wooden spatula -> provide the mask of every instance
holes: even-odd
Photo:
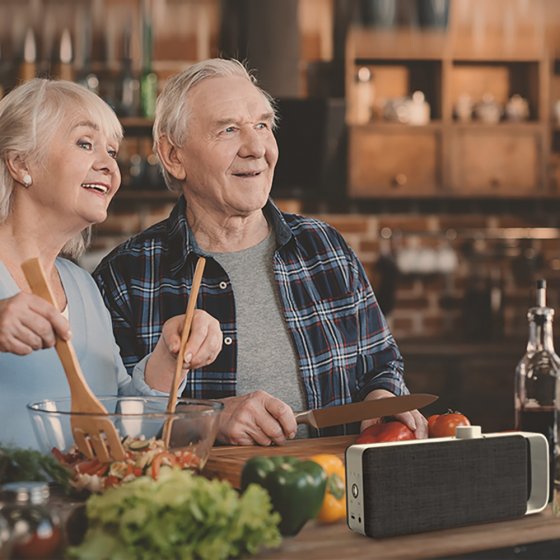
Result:
[[[91,391],[84,377],[71,342],[57,338],[55,348],[63,367],[70,388],[72,416],[70,420],[73,436],[77,447],[83,454],[92,459],[97,458],[100,462],[120,461],[125,459],[125,452],[118,433],[111,420],[102,416],[107,416],[107,410]],[[40,262],[36,257],[22,263],[21,267],[33,293],[39,296],[54,305],[55,301]],[[81,416],[80,413],[96,414],[96,417],[85,415]]]
[[[173,380],[168,399],[167,413],[172,414],[175,412],[178,388],[180,383],[180,377],[183,365],[185,349],[189,336],[199,290],[204,271],[206,260],[204,257],[199,257],[195,270],[192,286],[187,305],[181,338],[180,347],[177,357],[176,366]],[[166,422],[164,426],[162,439],[165,443],[166,447],[169,447],[172,423],[172,419],[170,417]]]

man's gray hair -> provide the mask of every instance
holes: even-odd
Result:
[[[215,58],[199,62],[169,79],[159,96],[156,104],[155,119],[153,127],[154,153],[158,155],[158,148],[162,137],[166,138],[170,144],[177,148],[182,147],[186,137],[191,110],[188,101],[188,92],[199,83],[206,79],[222,77],[239,77],[247,79],[260,91],[270,106],[274,116],[273,125],[276,125],[277,118],[274,99],[258,86],[255,78],[245,65],[237,60]],[[160,161],[162,172],[168,189],[174,192],[181,192],[183,183],[171,175]]]
[[[10,173],[6,161],[16,153],[24,160],[42,165],[46,164],[47,149],[54,134],[73,113],[85,110],[94,122],[99,124],[105,134],[119,143],[123,136],[122,127],[112,109],[99,97],[82,86],[68,81],[57,81],[35,78],[15,88],[0,101],[0,224],[5,221],[11,211],[13,195],[17,183]],[[77,258],[84,250],[89,239],[91,228],[87,228],[84,232],[68,242],[61,251],[65,254]]]

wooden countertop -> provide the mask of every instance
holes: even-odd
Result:
[[[308,523],[297,536],[284,539],[282,548],[255,556],[259,559],[275,559],[338,560],[345,558],[356,560],[393,560],[419,559],[445,557],[551,539],[560,539],[560,518],[553,517],[550,505],[545,512],[510,521],[471,526],[383,539],[373,539],[353,532],[343,523],[321,526],[315,523]],[[555,557],[560,558],[560,540],[557,553]]]
[[[257,555],[257,559],[274,559],[339,560],[346,557],[353,560],[380,559],[387,560],[396,559],[400,560],[445,557],[551,539],[560,539],[560,517],[554,517],[549,506],[545,512],[513,520],[382,539],[373,539],[351,531],[344,522],[331,525],[321,525],[310,521],[297,536],[284,538],[282,548]],[[245,461],[255,455],[289,455],[304,457],[317,453],[334,453],[342,457],[347,446],[353,442],[356,436],[338,436],[323,438],[294,440],[281,447],[215,447],[204,470],[206,476],[228,479],[235,486],[239,486],[240,472]],[[560,558],[560,540],[558,553],[555,557]]]

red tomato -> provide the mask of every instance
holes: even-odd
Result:
[[[95,459],[91,460],[85,460],[78,463],[73,467],[78,473],[83,474],[93,475],[98,473],[104,466],[99,460]]]
[[[429,438],[448,437],[455,436],[456,428],[458,426],[470,426],[471,424],[468,418],[462,414],[458,412],[449,411],[448,413],[428,417]]]
[[[114,476],[111,475],[104,479],[104,488],[106,489],[118,486],[121,482],[121,479],[118,478]]]
[[[191,452],[188,451],[184,451],[177,454],[177,459],[178,463],[182,469],[191,468],[196,468],[200,467],[200,460],[198,456]]]
[[[415,433],[404,424],[398,421],[391,421],[391,422],[375,424],[368,427],[359,435],[356,442],[358,444],[384,442],[399,441],[416,439]]]
[[[440,416],[439,414],[436,414],[432,415],[427,418],[428,424],[428,430],[429,434],[431,434],[433,427],[433,426],[435,422]]]

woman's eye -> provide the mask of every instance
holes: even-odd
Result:
[[[93,145],[91,142],[83,140],[79,140],[78,143],[79,146],[84,149],[90,151],[93,149]]]
[[[109,156],[114,159],[117,159],[118,155],[118,154],[117,150],[111,149],[109,149],[108,152]]]

